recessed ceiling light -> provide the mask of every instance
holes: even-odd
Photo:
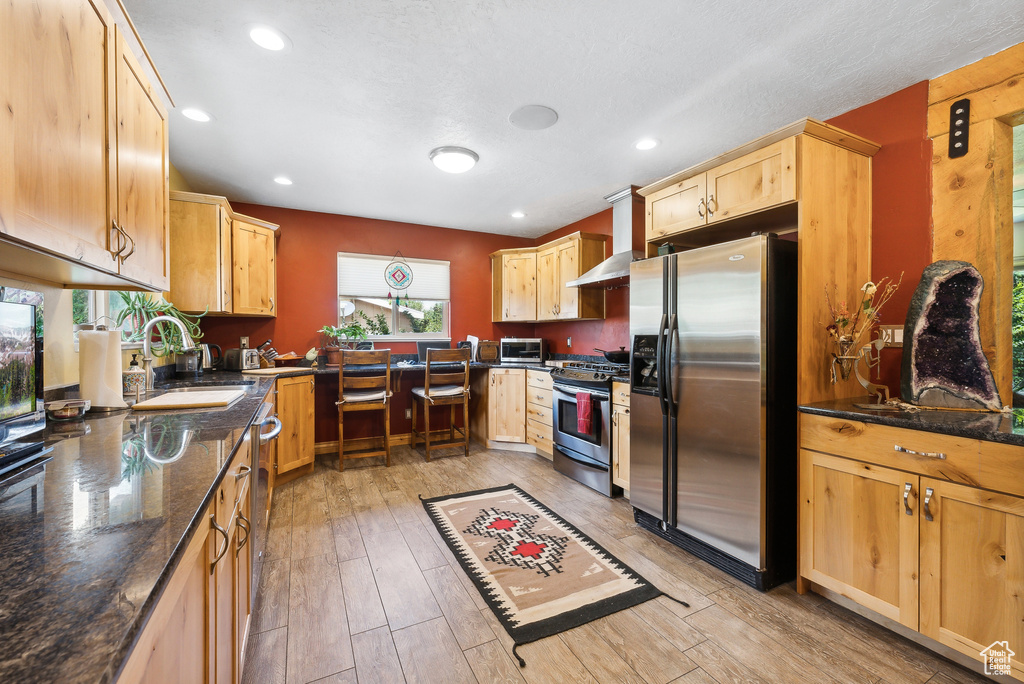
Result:
[[[267,26],[257,25],[250,28],[249,35],[252,41],[261,47],[268,50],[275,51],[281,51],[286,47],[287,43],[286,38],[278,31]]]
[[[292,180],[286,177],[282,176],[274,177],[274,182],[282,185],[289,186],[293,184]]]
[[[181,111],[183,116],[194,121],[201,122],[209,122],[213,118],[207,113],[197,108],[186,108]]]
[[[526,214],[524,212],[516,210],[518,211],[512,211],[511,216],[512,218],[519,219],[525,218]]]
[[[478,155],[470,149],[454,146],[445,146],[436,148],[430,152],[430,159],[438,169],[450,173],[463,173],[472,168],[479,159]]]
[[[659,143],[658,139],[648,138],[644,138],[639,140],[635,144],[635,149],[645,151],[655,148]]]
[[[516,127],[525,130],[541,130],[552,126],[558,121],[558,115],[556,111],[548,107],[541,105],[526,105],[512,112],[509,116],[509,122]]]

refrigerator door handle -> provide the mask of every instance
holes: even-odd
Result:
[[[664,378],[665,394],[668,411],[670,416],[676,416],[677,404],[674,396],[673,349],[675,342],[675,334],[678,330],[677,325],[677,315],[672,313],[669,317],[669,323],[666,335],[664,362]]]
[[[664,350],[666,339],[665,333],[668,314],[662,314],[661,320],[659,328],[656,355],[656,371],[658,375],[658,395],[663,415],[668,415],[669,406],[667,400],[667,394],[665,381],[666,373],[666,369],[664,359]]]

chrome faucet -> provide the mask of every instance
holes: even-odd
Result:
[[[178,327],[182,334],[183,342],[182,349],[194,349],[195,346],[191,336],[183,323],[176,318],[169,316],[158,316],[147,322],[142,331],[143,337],[143,364],[146,375],[146,389],[151,391],[154,387],[154,373],[152,369],[151,345],[152,329],[156,324],[163,322],[168,322]]]

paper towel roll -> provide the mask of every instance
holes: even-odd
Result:
[[[91,400],[93,408],[127,408],[127,404],[122,400],[120,331],[79,331],[79,340],[80,395],[82,399]]]

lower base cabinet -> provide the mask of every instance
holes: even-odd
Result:
[[[236,456],[215,496],[215,500],[202,517],[205,521],[189,543],[118,679],[123,684],[164,684],[179,683],[236,684],[241,681],[246,641],[250,624],[252,548],[249,543],[250,519],[250,453],[243,447]]]
[[[553,417],[552,413],[553,397],[553,382],[549,372],[544,371],[526,370],[526,377],[526,443],[535,447],[538,453],[550,459],[553,454]]]
[[[1024,682],[1024,507],[1023,448],[1008,445],[812,415],[801,414],[799,558],[798,590],[806,591],[811,583],[832,591],[979,662],[1010,650],[1011,677]]]
[[[630,389],[628,383],[614,382],[612,392],[612,481],[614,485],[621,487],[627,493],[630,485],[629,477],[630,467]]]
[[[487,440],[520,443],[526,443],[526,369],[514,368],[493,368],[488,371],[489,385],[487,408]]]

